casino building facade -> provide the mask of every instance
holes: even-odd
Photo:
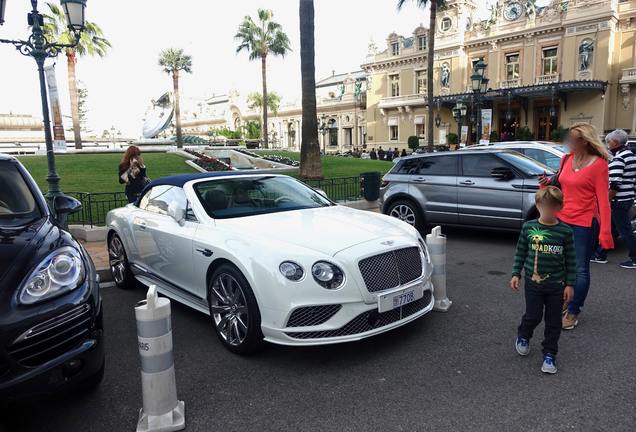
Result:
[[[492,5],[488,19],[477,19],[477,0],[447,0],[445,8],[438,12],[434,58],[434,88],[435,144],[446,144],[449,132],[460,135],[462,125],[468,128],[467,141],[473,144],[477,139],[478,104],[492,111],[492,131],[498,140],[512,139],[524,132],[537,140],[551,140],[554,130],[581,121],[593,123],[601,132],[621,127],[636,137],[636,0],[553,0],[547,5],[537,6],[534,0],[500,0]],[[360,71],[328,77],[317,83],[320,145],[328,152],[342,151],[365,144],[369,147],[405,147],[409,136],[418,136],[423,146],[427,124],[426,72],[428,55],[427,28],[420,26],[407,35],[391,34],[380,44],[371,43]],[[202,134],[214,127],[236,128],[243,122],[260,119],[258,112],[249,110],[236,94],[209,99],[190,112],[183,123],[187,133]],[[277,147],[298,149],[300,144],[301,107],[297,104],[282,107],[270,119],[271,141]],[[471,85],[472,68],[480,58],[486,63],[487,90],[476,100]],[[453,109],[458,103],[466,106],[466,115],[459,118],[453,116]]]

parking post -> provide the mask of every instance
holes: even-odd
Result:
[[[432,229],[431,233],[426,236],[426,242],[431,256],[431,260],[433,264],[433,268],[432,281],[434,289],[434,295],[435,301],[434,306],[434,310],[444,312],[448,311],[452,303],[447,296],[446,289],[446,236],[442,234],[440,225]]]
[[[185,411],[184,402],[177,399],[175,373],[172,349],[171,313],[170,300],[163,297],[158,297],[155,285],[151,285],[148,291],[146,300],[140,301],[135,308],[135,315],[137,324],[138,346],[141,362],[141,372],[143,407],[140,411],[136,432],[168,432],[181,430],[185,428]]]

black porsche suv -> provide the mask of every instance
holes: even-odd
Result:
[[[98,385],[103,377],[104,360],[101,300],[97,276],[92,260],[80,244],[56,222],[35,182],[23,166],[13,157],[0,154],[0,402],[48,393],[77,384],[92,387]],[[55,199],[54,206],[57,214],[70,214],[80,209],[80,203],[73,198],[61,196]]]

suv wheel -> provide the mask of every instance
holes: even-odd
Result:
[[[391,204],[387,210],[386,214],[401,220],[415,227],[416,229],[421,230],[424,228],[424,219],[419,208],[415,204],[410,201],[404,200],[400,200]]]

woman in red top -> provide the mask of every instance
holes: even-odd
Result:
[[[608,152],[598,137],[598,133],[592,125],[585,123],[576,123],[569,129],[568,146],[571,152],[562,159],[559,173],[551,179],[544,176],[539,179],[542,187],[554,182],[561,188],[564,196],[564,207],[558,215],[559,219],[570,225],[573,230],[576,255],[576,279],[574,299],[567,306],[567,312],[563,318],[562,328],[568,330],[573,329],[578,323],[578,316],[588,293],[590,284],[590,260],[594,251],[597,239],[603,249],[613,249],[613,240],[611,232],[611,215],[609,199]]]

